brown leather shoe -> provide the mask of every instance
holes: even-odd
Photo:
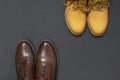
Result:
[[[34,70],[35,66],[34,68],[35,62],[34,53],[32,48],[30,44],[28,43],[30,42],[25,41],[21,41],[18,45],[17,47],[15,60],[16,62],[16,68],[18,80],[34,80]]]
[[[55,80],[56,73],[57,63],[56,53],[54,48],[50,41],[43,41],[40,45],[37,53],[37,57],[36,61],[37,59],[36,64],[36,75],[35,80]]]

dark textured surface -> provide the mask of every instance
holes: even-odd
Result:
[[[92,36],[87,28],[83,35],[81,36],[76,37],[71,34],[68,30],[65,22],[64,15],[64,11],[63,0],[0,0],[0,53],[0,80],[17,80],[15,66],[15,53],[16,47],[19,41],[23,39],[26,39],[31,41],[37,51],[39,44],[42,40],[47,38],[52,40],[55,44],[57,48],[58,53],[59,63],[58,73],[57,80],[120,80],[120,30],[120,19],[119,17],[120,13],[119,6],[120,0],[110,0],[111,6],[109,10],[109,22],[108,29],[105,35],[97,38]]]

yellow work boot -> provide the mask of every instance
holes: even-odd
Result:
[[[65,7],[66,5],[65,12],[65,17],[67,25],[69,29],[74,35],[78,35],[82,34],[85,28],[86,24],[86,12],[87,6],[86,8],[87,2],[87,0],[65,0]]]
[[[88,16],[87,20],[89,28],[91,32],[94,36],[99,36],[103,35],[106,30],[108,23],[108,13],[109,1],[107,0],[88,0],[88,7],[89,11],[88,12]]]

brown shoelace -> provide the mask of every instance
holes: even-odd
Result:
[[[89,8],[88,13],[92,10],[101,11],[104,9],[107,9],[109,6],[109,1],[107,0],[90,0],[88,6],[89,7],[88,10]]]
[[[81,10],[85,15],[86,13],[87,7],[84,0],[65,0],[64,3],[65,6],[67,7],[73,4],[74,5],[76,5],[72,8],[75,10]],[[68,3],[69,1],[69,5]]]
[[[73,4],[74,5],[76,6],[72,8],[75,10],[80,10],[84,13],[86,14],[87,13],[88,15],[91,10],[103,11],[101,10],[109,7],[109,1],[107,0],[90,0],[88,4],[89,5],[86,5],[84,0],[66,0],[64,2],[65,7],[66,6],[67,7]],[[67,2],[69,1],[69,5]]]

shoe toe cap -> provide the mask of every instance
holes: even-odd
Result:
[[[100,36],[104,34],[106,30],[108,22],[108,10],[107,9],[103,11],[94,11],[90,13],[89,12],[88,19],[88,25],[90,29],[92,34],[96,36]]]
[[[86,14],[82,13],[80,10],[72,11],[68,9],[66,9],[65,14],[66,22],[69,29],[74,35],[81,35],[83,32],[85,28],[86,22]]]
[[[32,47],[28,41],[24,40],[20,42],[17,47],[16,53],[16,57],[27,57],[32,56],[30,57],[34,56],[33,52]]]

